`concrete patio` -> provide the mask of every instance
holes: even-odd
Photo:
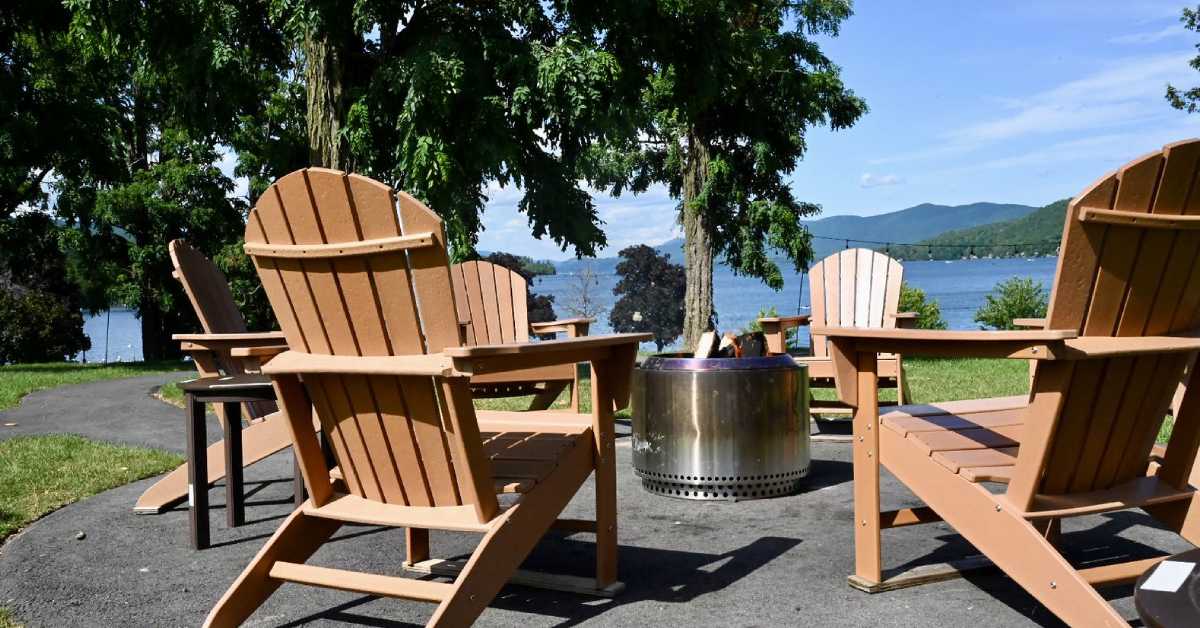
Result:
[[[874,595],[853,591],[845,581],[853,566],[850,451],[847,444],[814,444],[812,469],[802,495],[738,503],[695,503],[645,494],[631,468],[628,438],[619,440],[620,570],[627,592],[610,601],[509,585],[479,619],[479,626],[873,626],[999,626],[1058,625],[1057,619],[994,569],[977,572],[966,578]],[[0,602],[25,626],[195,626],[291,509],[291,457],[286,452],[247,469],[247,525],[231,531],[224,526],[223,486],[212,490],[213,548],[196,553],[188,546],[186,509],[178,508],[162,515],[138,516],[130,508],[149,480],[122,487],[62,509],[37,522],[0,548]],[[183,412],[150,397],[151,389],[176,375],[87,384],[33,394],[0,418],[19,425],[0,430],[0,438],[32,433],[75,432],[94,438],[183,450]],[[433,609],[428,605],[290,585],[283,586],[251,619],[252,626],[338,625],[395,626],[422,625]],[[1186,543],[1149,525],[1149,518],[1130,512],[1082,519],[1066,524],[1064,545],[1074,561],[1091,563],[1185,549]],[[313,558],[313,563],[397,574],[404,552],[403,531],[348,526]],[[941,523],[884,532],[885,566],[892,568],[944,561],[970,553],[970,547]],[[586,576],[593,563],[591,538],[581,534],[549,537],[539,545],[525,567]],[[433,533],[433,554],[444,557],[462,555],[472,547],[466,535]],[[886,475],[882,487],[884,508],[916,504],[909,493]],[[1129,587],[1112,589],[1118,609],[1136,624]],[[571,503],[566,516],[588,516],[592,497],[586,489]],[[219,437],[213,420],[209,438]]]

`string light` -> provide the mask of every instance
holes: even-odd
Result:
[[[947,248],[972,249],[976,247],[985,248],[991,247],[996,248],[1011,248],[1015,251],[1023,247],[1034,247],[1044,245],[1058,245],[1060,240],[1046,240],[1039,242],[1011,243],[975,243],[953,244],[939,244],[938,247]],[[850,248],[851,242],[874,245],[881,245],[890,250],[890,246],[926,246],[931,252],[932,245],[921,243],[911,243],[880,241],[852,238],[848,238],[841,236],[826,236],[810,234],[810,238],[817,239],[839,241],[843,242],[845,248]]]

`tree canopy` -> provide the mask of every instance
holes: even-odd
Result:
[[[684,232],[687,279],[685,344],[693,344],[712,320],[712,258],[720,254],[735,272],[757,277],[776,289],[782,287],[782,272],[767,253],[771,247],[784,251],[799,271],[811,261],[810,236],[798,221],[819,211],[819,205],[798,199],[786,178],[805,154],[807,129],[822,124],[836,130],[850,126],[866,111],[866,104],[841,82],[840,69],[822,52],[814,37],[837,35],[840,24],[852,14],[849,0],[760,1],[611,4],[594,7],[589,19],[605,26],[605,42],[623,67],[644,69],[639,126],[644,135],[594,157],[607,165],[614,189],[643,190],[654,182],[664,183],[677,200]]]
[[[1200,87],[1193,87],[1182,90],[1173,85],[1167,85],[1166,98],[1173,107],[1192,113],[1200,110]],[[1180,19],[1186,29],[1200,34],[1200,4],[1195,8],[1184,7]],[[1200,70],[1200,53],[1190,61],[1190,66],[1194,69]],[[1200,43],[1195,46],[1200,51]]]
[[[605,23],[586,23],[577,18],[572,3],[504,2],[473,4],[364,0],[276,0],[271,6],[294,42],[303,50],[310,160],[315,164],[364,173],[418,196],[443,217],[457,259],[469,258],[478,239],[488,183],[517,186],[524,191],[517,208],[527,216],[532,234],[584,255],[592,255],[607,242],[591,196],[582,183],[603,187],[590,151],[614,137],[636,138],[634,99],[615,98],[612,86],[622,83],[624,71],[613,52],[595,44]]]
[[[428,3],[411,0],[161,0],[65,0],[62,4],[15,0],[0,15],[0,102],[10,113],[0,125],[0,220],[23,208],[53,213],[64,225],[65,268],[91,310],[116,302],[135,308],[143,324],[143,354],[150,359],[178,352],[168,335],[196,325],[178,286],[170,277],[166,243],[181,236],[223,265],[249,318],[264,325],[271,322],[250,268],[238,250],[244,212],[270,181],[300,166],[323,165],[363,173],[418,196],[443,216],[458,260],[473,255],[490,186],[516,186],[531,233],[587,257],[607,243],[591,194],[639,191],[663,182],[678,199],[688,243],[688,315],[693,322],[711,316],[711,259],[719,253],[737,270],[779,286],[782,274],[766,254],[767,245],[786,251],[796,264],[806,263],[810,248],[799,218],[817,207],[795,197],[784,178],[804,153],[806,129],[814,124],[847,127],[866,109],[841,82],[838,68],[822,54],[813,37],[833,34],[850,12],[848,0],[689,2]],[[218,166],[236,156],[235,175],[249,177],[248,199]]]

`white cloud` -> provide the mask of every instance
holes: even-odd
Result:
[[[1149,129],[1135,131],[1090,135],[1037,147],[1033,150],[954,167],[932,173],[939,178],[953,177],[983,170],[1004,170],[1016,168],[1060,167],[1078,163],[1098,162],[1114,167],[1127,161],[1134,155],[1158,150],[1165,144],[1195,135],[1200,131],[1200,117],[1185,117],[1171,124],[1157,125]]]
[[[628,194],[615,198],[601,192],[590,190],[608,241],[608,247],[598,252],[598,256],[611,256],[624,247],[635,244],[655,245],[681,236],[676,214],[677,202],[670,197],[665,187],[655,186],[644,193],[637,195]],[[517,203],[523,194],[520,189],[513,187],[503,188],[493,183],[486,188],[489,199],[483,217],[484,229],[480,234],[478,249],[489,251],[504,251],[536,258],[565,259],[573,256],[573,250],[563,251],[549,239],[538,240],[532,237],[526,216],[517,211]]]
[[[1165,105],[1163,98],[1166,83],[1187,84],[1194,82],[1195,71],[1189,66],[1190,54],[1178,53],[1127,58],[1091,74],[1021,98],[1005,98],[1002,107],[1004,113],[942,133],[940,144],[871,161],[875,165],[963,155],[998,143],[1043,135],[1068,135],[1082,132],[1109,133],[1138,124],[1165,121],[1178,114]]]
[[[865,173],[860,176],[859,185],[862,188],[870,188],[884,186],[891,186],[903,183],[903,179],[895,174],[890,174],[878,175],[870,173]]]
[[[1156,31],[1134,33],[1113,37],[1107,40],[1109,43],[1127,45],[1138,45],[1154,43],[1170,38],[1187,35],[1188,31],[1181,25],[1176,24],[1168,26]]]

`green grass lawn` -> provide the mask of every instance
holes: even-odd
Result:
[[[0,411],[15,407],[21,398],[32,392],[64,385],[130,377],[155,373],[189,369],[190,365],[181,361],[161,361],[157,362],[112,363],[107,365],[74,363],[70,362],[4,365],[0,367]]]
[[[112,488],[171,470],[183,462],[183,458],[176,454],[146,448],[125,446],[93,441],[74,435],[46,435],[42,436],[22,436],[0,441],[0,541],[36,519],[70,503]]]
[[[903,362],[908,394],[907,403],[922,403],[1014,395],[1029,392],[1028,364],[1025,360],[982,359],[904,358]],[[818,399],[830,400],[836,398],[832,389],[814,389],[814,396]],[[882,389],[880,395],[881,400],[895,402],[895,389]]]
[[[9,612],[5,608],[0,608],[0,628],[20,628],[20,625],[13,620]]]

